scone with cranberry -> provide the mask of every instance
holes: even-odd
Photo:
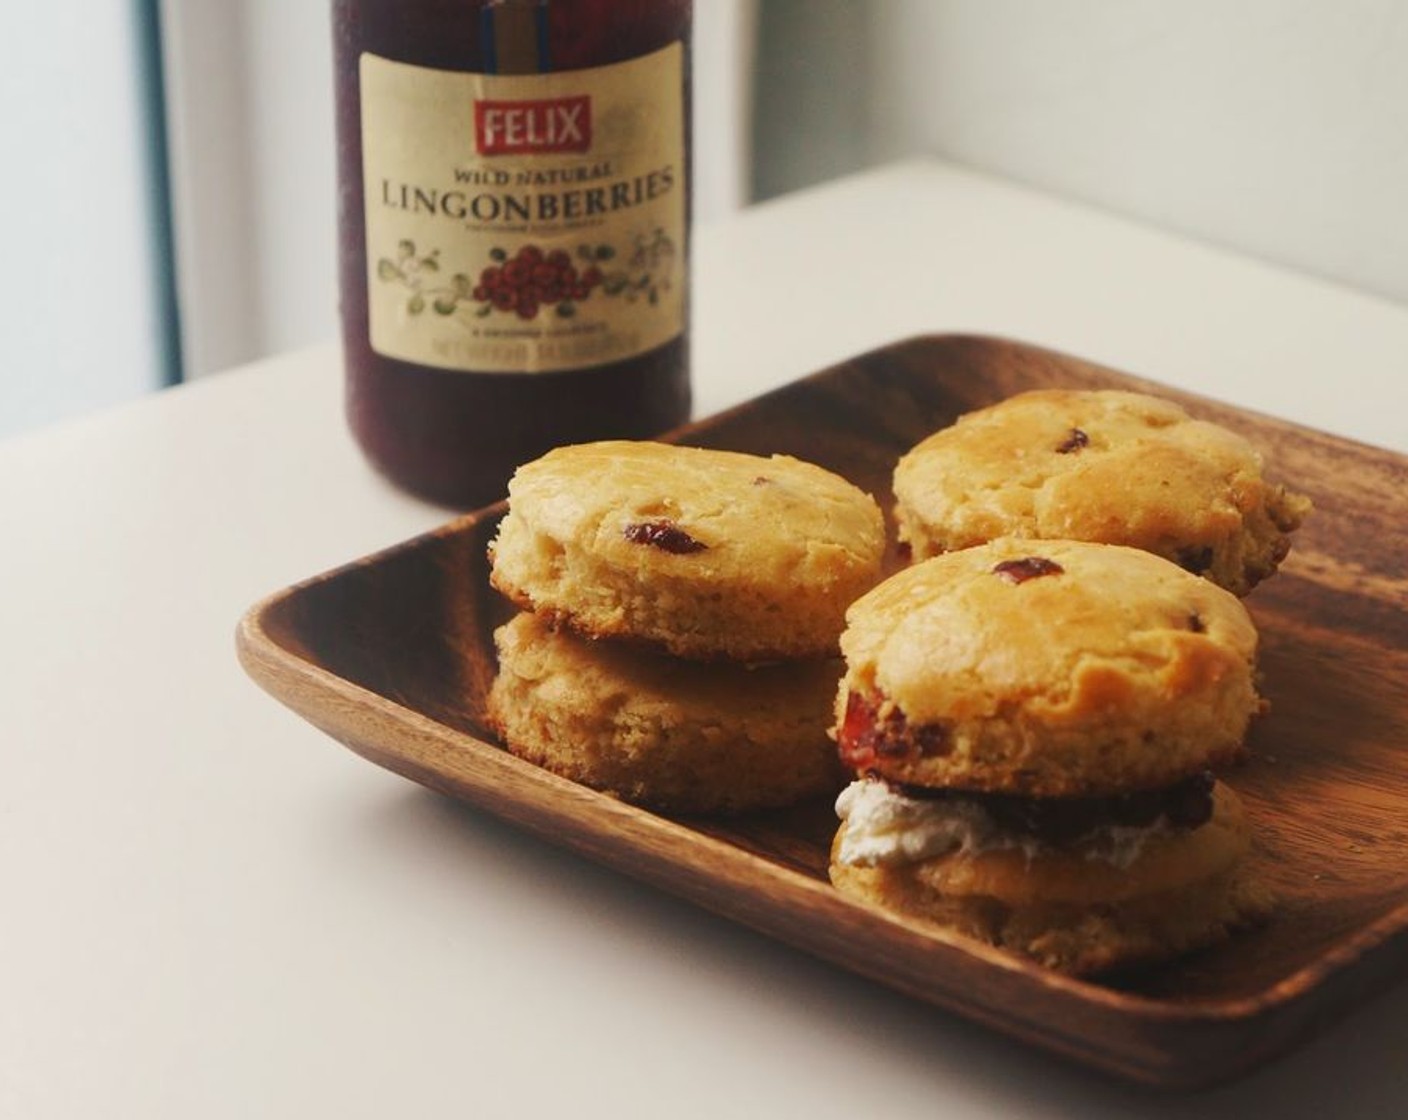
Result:
[[[683,658],[745,661],[834,656],[847,605],[878,581],[885,541],[882,514],[872,498],[841,477],[812,464],[784,456],[766,457],[648,442],[608,441],[560,448],[518,469],[509,485],[509,508],[491,548],[493,585],[519,605],[586,636],[648,644]]]
[[[1153,552],[1242,596],[1275,571],[1289,550],[1292,534],[1309,510],[1309,501],[1264,478],[1261,454],[1246,439],[1216,424],[1195,419],[1174,402],[1130,391],[1033,390],[960,417],[955,424],[928,437],[901,458],[893,475],[898,533],[916,561],[1004,537],[1077,540],[1125,545]]]
[[[841,644],[847,667],[838,695],[836,733],[840,755],[857,780],[837,802],[842,821],[832,852],[831,879],[842,892],[921,922],[994,944],[1063,971],[1086,973],[1167,957],[1217,940],[1265,915],[1270,898],[1245,869],[1250,834],[1236,794],[1214,780],[1210,770],[1240,756],[1248,723],[1261,705],[1254,682],[1257,635],[1247,612],[1232,594],[1160,557],[1136,549],[1081,542],[1004,540],[924,561],[893,576],[852,605]]]

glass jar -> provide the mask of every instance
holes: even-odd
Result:
[[[466,509],[499,498],[513,468],[556,445],[609,437],[642,438],[677,425],[688,417],[689,82],[692,5],[688,0],[333,0],[337,119],[341,309],[348,423],[370,461],[396,484],[439,503]]]

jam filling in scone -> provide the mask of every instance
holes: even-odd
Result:
[[[1031,798],[962,790],[903,786],[866,776],[850,784],[837,801],[837,812],[847,825],[836,856],[842,864],[910,863],[953,852],[974,855],[993,850],[1020,849],[1029,857],[1048,851],[1077,851],[1085,858],[1128,868],[1151,838],[1196,830],[1213,819],[1215,777],[1207,770],[1166,788],[1101,798]]]
[[[848,697],[844,718],[837,730],[838,753],[843,764],[861,778],[852,788],[882,785],[890,796],[915,802],[914,813],[929,817],[980,812],[996,831],[1058,847],[1106,827],[1142,830],[1160,822],[1182,828],[1198,827],[1211,817],[1214,775],[1206,768],[1161,787],[1097,796],[1038,797],[987,790],[924,786],[885,778],[882,767],[886,760],[946,754],[950,744],[944,727],[931,724],[911,727],[900,710],[892,704],[883,718],[875,701],[852,692]]]
[[[837,731],[837,743],[842,764],[859,773],[878,773],[883,759],[905,759],[913,757],[934,757],[948,754],[951,748],[950,736],[946,725],[933,723],[912,727],[900,709],[891,704],[883,714],[881,702],[857,692],[849,692],[843,719]]]

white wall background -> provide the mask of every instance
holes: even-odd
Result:
[[[764,58],[775,79],[768,114],[787,120],[787,132],[774,128],[760,153],[759,183],[766,191],[804,183],[819,164],[874,162],[913,152],[932,152],[1243,252],[1408,302],[1408,2],[1394,0],[868,0],[865,27],[849,27],[843,40],[814,28],[855,11],[845,0],[763,0],[792,21],[780,29],[763,20],[773,50],[793,49],[791,66]],[[866,105],[863,141],[833,127],[838,114],[805,91],[819,82],[819,68]]]
[[[877,157],[921,147],[1256,255],[1408,302],[1408,5],[1401,0],[1074,0],[1055,4],[1016,0],[883,0],[875,5],[875,56],[894,64],[877,66],[873,123]]]

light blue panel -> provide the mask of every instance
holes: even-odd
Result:
[[[5,152],[4,174],[0,176],[0,308],[0,437],[137,397],[161,386],[167,378],[167,335],[159,294],[163,289],[160,243],[152,215],[160,210],[159,183],[154,182],[142,69],[142,34],[135,5],[124,0],[99,0],[82,4],[9,4],[0,6],[0,41],[9,45],[0,75],[0,130]]]

